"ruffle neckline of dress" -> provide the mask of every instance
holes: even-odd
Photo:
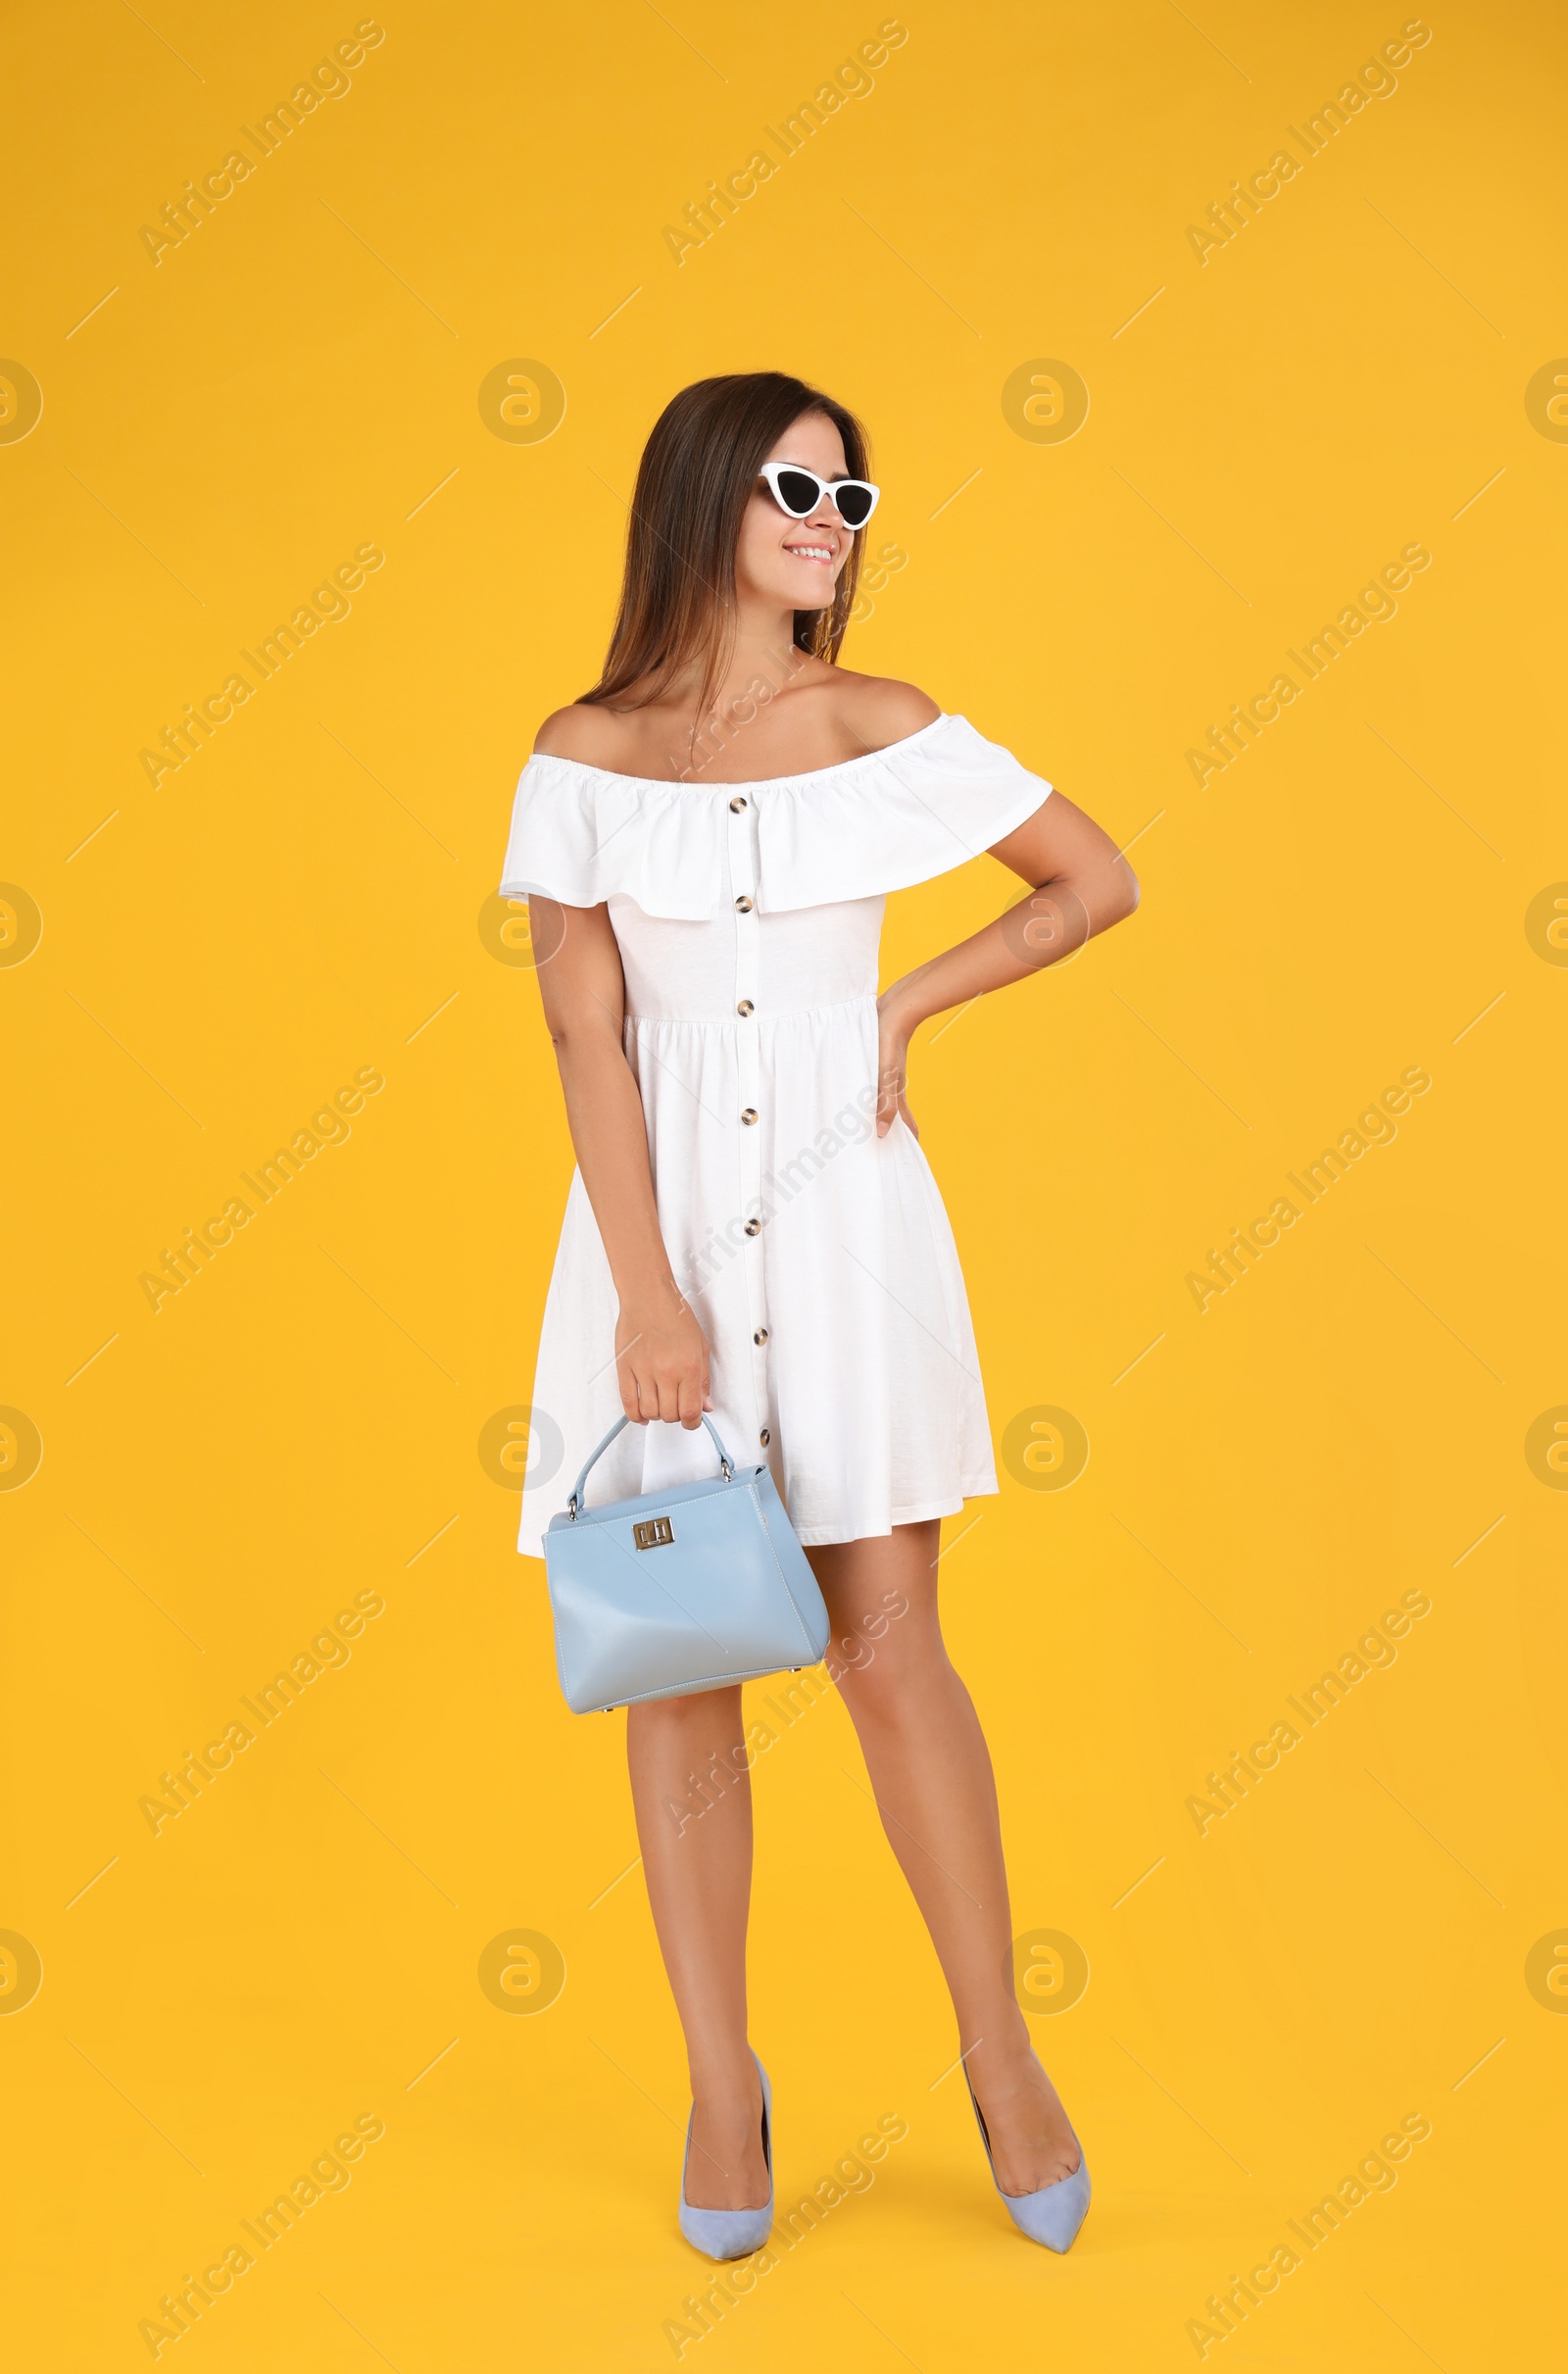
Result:
[[[740,783],[697,784],[630,776],[545,753],[529,759],[518,783],[502,890],[504,896],[545,895],[566,905],[593,906],[620,893],[653,916],[706,920],[725,906],[727,836],[752,809],[758,840],[757,906],[761,913],[785,912],[867,897],[910,886],[960,866],[1013,829],[1049,797],[1053,787],[958,716],[945,713],[909,737],[825,768]]]

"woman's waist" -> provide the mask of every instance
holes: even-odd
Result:
[[[636,1032],[696,1030],[724,1032],[738,1037],[750,1031],[767,1036],[782,1030],[826,1032],[837,1028],[858,1036],[869,1023],[874,1029],[877,993],[874,987],[847,997],[805,999],[796,994],[787,1003],[768,998],[764,992],[749,997],[732,995],[721,1007],[705,1000],[657,1002],[645,996],[632,1006],[629,995],[624,1023]]]

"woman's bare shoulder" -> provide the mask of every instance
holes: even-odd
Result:
[[[579,702],[561,708],[545,718],[533,740],[533,755],[552,756],[614,771],[627,747],[626,721],[601,704]]]
[[[896,679],[859,675],[847,670],[839,671],[841,715],[857,740],[867,750],[876,750],[905,739],[939,719],[943,714],[938,704],[917,686]]]

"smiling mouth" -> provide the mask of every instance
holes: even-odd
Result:
[[[836,557],[833,549],[825,545],[788,545],[783,548],[794,556],[822,565],[832,565]]]

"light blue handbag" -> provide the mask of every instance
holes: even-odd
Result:
[[[765,1463],[736,1469],[710,1420],[703,1418],[719,1456],[719,1476],[590,1508],[583,1504],[587,1478],[596,1461],[630,1421],[622,1415],[585,1461],[564,1510],[553,1517],[543,1538],[561,1684],[570,1708],[582,1712],[699,1692],[820,1661],[829,1638],[829,1618],[815,1579]]]

